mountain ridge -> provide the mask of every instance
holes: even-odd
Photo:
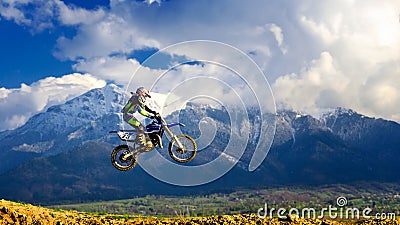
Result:
[[[250,135],[246,150],[236,166],[219,180],[197,187],[187,188],[177,187],[163,183],[150,176],[138,166],[131,171],[123,173],[112,167],[109,159],[112,148],[122,142],[114,135],[109,135],[107,131],[118,129],[122,124],[120,110],[126,97],[122,90],[113,85],[100,89],[94,89],[62,105],[54,106],[30,119],[27,124],[13,131],[0,132],[0,157],[4,160],[0,166],[0,195],[16,200],[45,203],[70,200],[85,201],[96,199],[120,198],[129,197],[129,191],[142,195],[164,193],[162,194],[191,193],[199,191],[221,190],[242,187],[264,187],[270,185],[307,185],[355,182],[353,181],[400,182],[400,176],[396,173],[400,168],[400,161],[397,156],[400,152],[400,123],[368,117],[346,109],[340,108],[319,118],[288,110],[278,111],[276,118],[276,132],[272,148],[264,161],[256,171],[249,173],[247,167],[258,140],[257,130],[261,126],[257,108],[248,109],[250,130],[255,130]],[[166,117],[167,121],[179,120],[187,125],[181,130],[197,139],[202,134],[198,124],[205,117],[212,118],[217,128],[215,138],[208,147],[198,153],[193,163],[202,164],[211,161],[223,153],[223,149],[230,137],[229,115],[225,109],[190,103],[181,111]],[[168,154],[165,148],[158,151],[168,159]]]

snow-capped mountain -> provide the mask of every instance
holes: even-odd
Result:
[[[102,88],[94,89],[63,104],[50,107],[46,112],[40,113],[29,119],[26,124],[14,130],[0,133],[0,157],[5,159],[12,163],[5,162],[0,165],[0,173],[26,160],[35,156],[50,155],[54,155],[64,151],[71,150],[83,141],[96,139],[104,136],[108,130],[102,130],[107,124],[110,127],[118,125],[119,121],[119,113],[126,99],[125,92],[115,85],[111,84]],[[31,157],[26,156],[22,157],[23,153],[27,153]],[[89,131],[86,129],[94,129]]]
[[[357,145],[365,149],[373,148],[378,142],[381,149],[389,150],[393,147],[399,148],[400,144],[400,134],[398,130],[399,124],[395,122],[378,118],[371,118],[349,109],[338,108],[334,111],[326,114],[322,116],[322,120],[327,128],[328,128],[336,135],[347,142]]]
[[[61,105],[51,107],[47,111],[34,116],[23,126],[14,130],[0,133],[0,183],[8,183],[0,187],[0,196],[8,196],[12,199],[32,201],[36,199],[57,201],[63,198],[85,199],[98,198],[107,199],[106,193],[122,197],[133,189],[146,195],[148,189],[156,193],[168,190],[172,193],[177,190],[166,185],[155,188],[159,184],[138,167],[125,175],[113,168],[109,160],[109,155],[113,147],[120,142],[116,136],[108,134],[108,131],[118,129],[122,121],[120,111],[128,97],[121,89],[114,85],[107,85],[106,87],[92,90]],[[276,131],[272,147],[267,157],[258,169],[251,174],[246,170],[259,137],[259,128],[267,124],[260,124],[259,111],[255,108],[248,108],[250,122],[244,126],[249,126],[251,131],[247,148],[236,167],[219,181],[209,187],[213,189],[218,187],[255,186],[274,184],[313,184],[361,181],[400,181],[400,176],[397,172],[400,168],[400,125],[395,122],[367,117],[348,109],[339,108],[318,118],[288,110],[279,111],[276,116]],[[231,161],[233,157],[222,153],[230,138],[230,122],[228,112],[223,108],[214,108],[210,106],[188,103],[185,109],[167,116],[167,121],[179,121],[187,125],[181,130],[197,139],[201,134],[200,123],[203,118],[211,118],[216,128],[215,138],[207,147],[198,153],[192,163],[197,164],[207,163],[220,155]],[[44,184],[50,191],[44,194],[41,190]],[[162,153],[168,158],[168,153],[163,149]],[[135,180],[134,185],[127,181]],[[42,197],[35,197],[35,192]],[[116,181],[115,176],[122,179]]]
[[[94,89],[63,104],[51,107],[45,112],[35,115],[23,126],[12,131],[7,131],[0,133],[0,156],[9,160],[0,165],[0,174],[5,171],[33,157],[54,155],[74,149],[84,142],[96,140],[114,143],[118,141],[107,135],[108,131],[119,128],[122,122],[120,111],[129,96],[125,91],[112,83],[102,88]],[[294,145],[299,134],[310,133],[321,131],[337,136],[350,146],[360,146],[369,149],[377,143],[382,147],[391,148],[397,144],[396,131],[399,125],[394,122],[366,117],[348,109],[339,108],[334,111],[324,114],[320,119],[293,111],[283,110],[278,112],[276,119],[276,131],[273,146],[278,146],[290,143]],[[205,155],[202,161],[208,161],[220,155],[229,139],[230,130],[228,113],[222,108],[214,108],[210,106],[190,103],[179,114],[173,113],[169,120],[179,120],[187,125],[185,132],[195,137],[200,137],[199,122],[206,117],[211,118],[215,121],[214,125],[217,129],[216,137],[209,147],[211,149],[209,154]],[[260,119],[259,111],[255,108],[248,108],[251,131],[248,149],[240,161],[248,163],[259,137]],[[389,130],[388,134],[381,135],[381,130]],[[156,102],[151,103],[158,107]],[[243,168],[247,167],[243,164]]]

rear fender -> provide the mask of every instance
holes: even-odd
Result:
[[[167,127],[171,127],[178,126],[178,125],[184,127],[185,127],[185,124],[178,122],[175,122],[167,124]]]

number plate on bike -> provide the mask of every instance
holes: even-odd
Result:
[[[118,136],[123,140],[128,140],[130,137],[131,136],[127,133],[120,131],[116,133],[118,134]]]

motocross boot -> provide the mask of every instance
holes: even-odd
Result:
[[[140,134],[138,134],[136,138],[136,143],[140,144],[148,150],[150,150],[153,146],[153,145],[149,137],[147,137],[149,136],[142,133]]]
[[[145,145],[144,145],[147,149],[147,151],[151,150],[153,147],[153,146],[152,142],[150,138],[146,133],[145,136]]]
[[[135,143],[139,144],[143,146],[147,145],[146,144],[146,138],[144,134],[142,133],[138,134],[137,135],[135,141]]]

